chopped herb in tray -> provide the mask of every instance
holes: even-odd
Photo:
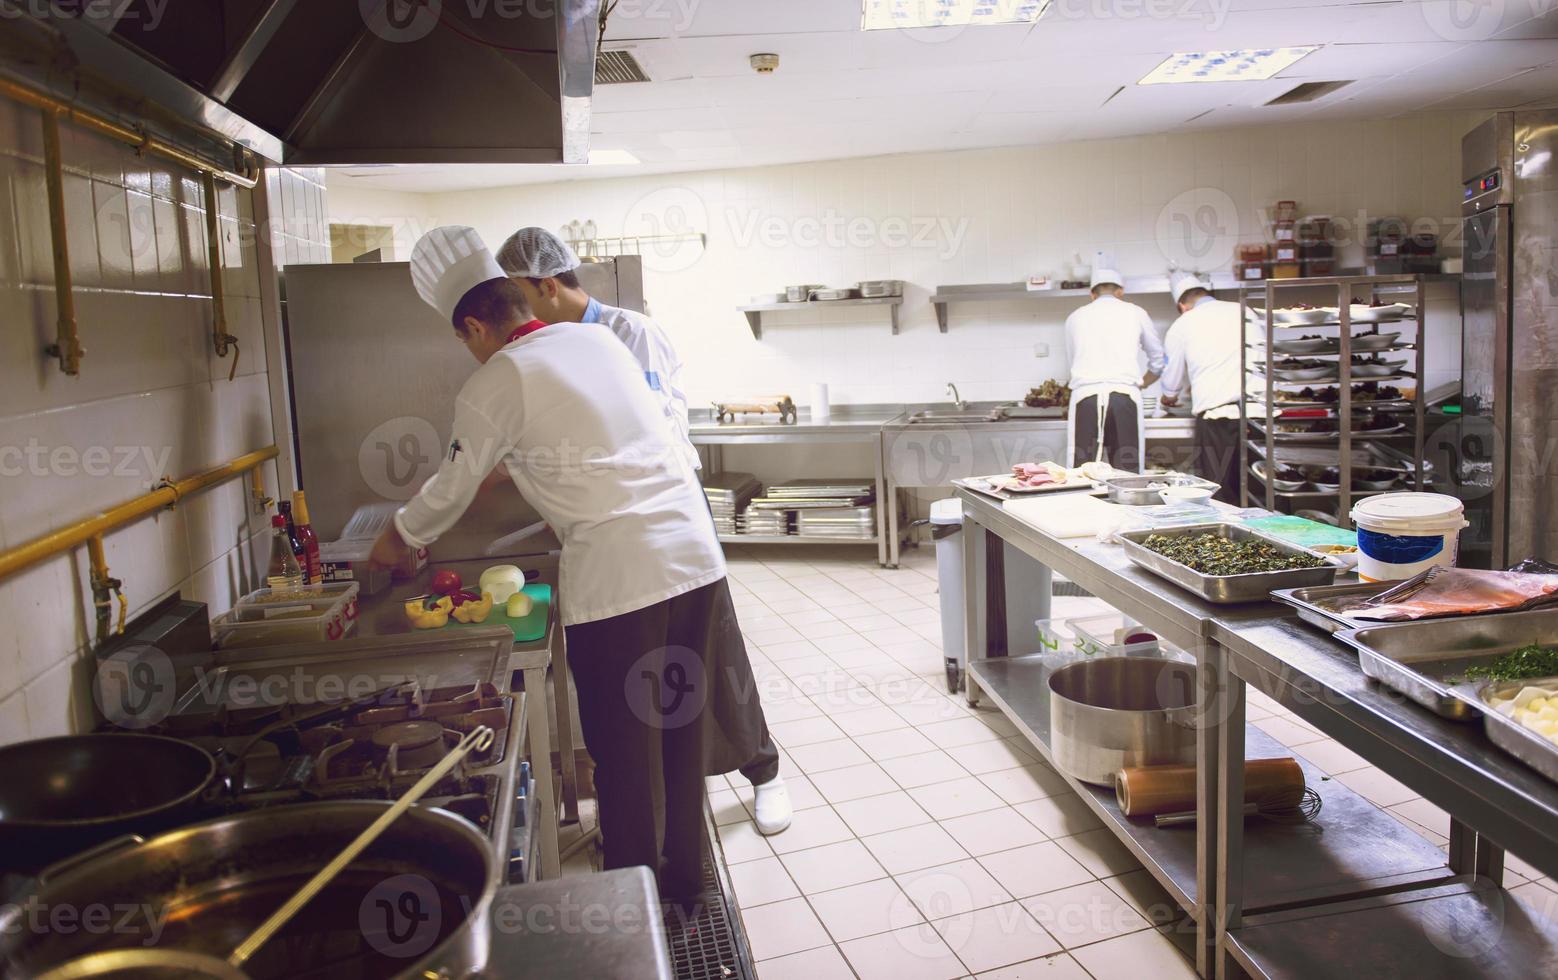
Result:
[[[1290,554],[1262,540],[1235,540],[1211,533],[1172,536],[1153,534],[1142,542],[1146,548],[1205,575],[1221,576],[1319,567],[1328,563],[1315,556]]]
[[[1505,681],[1558,676],[1558,648],[1544,647],[1538,644],[1531,644],[1499,657],[1486,664],[1469,668],[1465,673],[1468,680],[1480,680]]]

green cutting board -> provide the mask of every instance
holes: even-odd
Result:
[[[492,611],[483,623],[460,623],[451,616],[448,626],[461,627],[475,627],[508,626],[513,630],[516,642],[532,642],[542,639],[546,634],[552,597],[552,586],[543,584],[530,584],[523,587],[524,593],[530,596],[534,603],[532,610],[528,615],[518,618],[505,616],[502,603],[495,603]]]
[[[1357,536],[1355,531],[1351,531],[1320,522],[1290,515],[1274,515],[1244,521],[1246,526],[1300,547],[1311,548],[1329,545],[1357,547]]]

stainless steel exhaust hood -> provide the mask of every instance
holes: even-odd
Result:
[[[57,5],[1,0],[11,29],[26,20],[44,42],[34,67],[54,89],[88,89],[74,75],[150,102],[221,137],[243,144],[267,159],[289,165],[586,162],[600,0],[116,0],[110,3]]]

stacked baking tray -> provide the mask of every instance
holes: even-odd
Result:
[[[796,520],[797,532],[801,536],[835,538],[842,540],[873,540],[876,536],[875,507],[867,505],[858,507],[811,509],[798,511]]]
[[[786,534],[793,522],[796,533],[806,536],[833,537],[843,540],[869,540],[876,537],[874,480],[870,478],[802,479],[771,486],[765,496],[754,498],[747,512],[746,534]]]
[[[703,485],[718,533],[725,535],[741,534],[745,513],[752,499],[761,493],[761,485],[753,474],[734,472],[727,472],[705,477]]]

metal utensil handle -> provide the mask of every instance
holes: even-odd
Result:
[[[1195,810],[1159,814],[1154,817],[1155,826],[1161,828],[1193,824],[1197,822],[1197,814]],[[1258,803],[1246,803],[1243,808],[1243,814],[1248,816],[1258,813]]]
[[[226,961],[234,967],[240,966],[262,946],[409,808],[431,789],[471,752],[484,750],[491,746],[495,736],[492,728],[481,726],[467,734],[459,744],[367,828],[363,831],[234,950]]]

